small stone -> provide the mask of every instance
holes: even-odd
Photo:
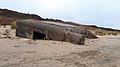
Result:
[[[13,47],[20,47],[17,45],[15,46]]]

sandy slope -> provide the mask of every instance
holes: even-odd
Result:
[[[28,39],[20,38],[15,38],[11,39],[5,38],[0,39],[0,67],[120,67],[120,36],[98,36],[101,38],[97,39],[86,39],[86,41],[85,45],[77,45],[66,42],[50,41],[39,40],[33,41]]]

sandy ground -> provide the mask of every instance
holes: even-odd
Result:
[[[7,38],[0,38],[0,67],[120,67],[120,36],[99,36],[99,39],[86,39],[86,41],[85,45],[78,45],[67,42],[54,41],[44,40],[37,40],[35,41],[27,39],[21,38],[16,37],[11,39]]]

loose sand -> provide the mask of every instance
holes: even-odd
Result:
[[[21,38],[16,37],[12,39],[5,38],[1,38],[0,41],[0,67],[120,67],[120,36],[99,36],[99,39],[86,39],[86,41],[85,45],[78,45],[67,42],[54,41],[44,40],[38,40],[34,41],[32,40]]]

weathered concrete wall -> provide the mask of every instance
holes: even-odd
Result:
[[[70,33],[69,31],[65,33],[65,41],[74,43],[75,44],[80,44],[84,45],[85,40],[85,36],[84,35],[71,32]]]
[[[29,38],[31,38],[32,40],[33,36],[33,31],[39,32],[45,34],[47,39],[49,40],[50,39],[60,41],[65,41],[70,42],[76,44],[84,44],[85,42],[85,35],[76,33],[74,32],[78,32],[73,30],[75,29],[72,29],[72,31],[68,28],[62,26],[46,23],[41,22],[43,21],[31,20],[18,20],[16,26],[17,24],[16,32],[16,36],[24,37]]]
[[[31,40],[32,36],[32,32],[31,27],[29,27],[21,23],[17,22],[16,25],[17,26],[16,29],[16,36],[27,38],[30,38]]]
[[[86,33],[86,38],[93,39],[99,38],[97,36],[88,31]]]

